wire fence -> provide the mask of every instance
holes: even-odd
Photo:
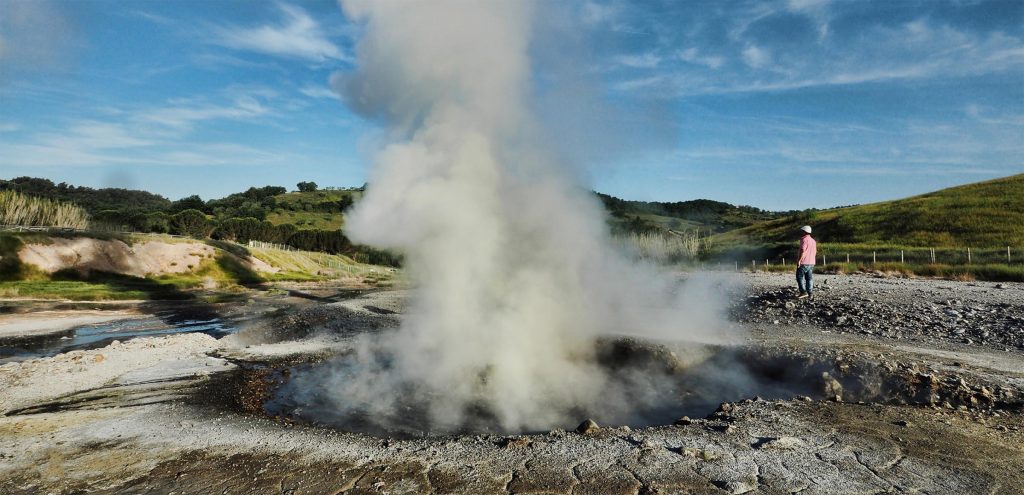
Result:
[[[247,245],[252,248],[267,249],[272,249],[288,251],[292,251],[294,252],[299,250],[291,246],[284,244],[280,244],[261,241],[255,240],[249,240]]]
[[[899,249],[885,249],[841,248],[827,247],[823,250],[820,244],[815,262],[816,265],[843,264],[866,266],[900,264],[911,266],[930,265],[964,266],[987,265],[1024,266],[1024,249],[1007,246],[1003,248],[940,248],[918,247]],[[757,259],[748,258],[743,261],[736,259],[725,261],[704,262],[701,266],[712,269],[754,269],[790,266],[795,268],[797,260],[796,252],[789,256],[780,255]]]

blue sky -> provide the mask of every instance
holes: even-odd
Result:
[[[954,185],[1024,172],[1024,1],[791,0],[787,1],[672,1],[540,2],[540,19],[562,38],[554,43],[542,35],[534,46],[540,114],[555,142],[567,143],[566,158],[584,164],[591,188],[630,199],[677,201],[704,197],[776,210],[834,206],[896,198]],[[354,46],[360,32],[334,1],[91,1],[0,0],[0,179],[29,174],[80,185],[144,188],[176,199],[194,192],[207,199],[265,184],[292,186],[302,179],[336,187],[362,184],[378,135],[376,126],[350,111],[329,88],[332,74],[354,70]],[[544,89],[568,78],[561,91]]]

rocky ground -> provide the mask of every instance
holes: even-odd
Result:
[[[748,275],[744,297],[733,309],[734,319],[751,330],[748,346],[736,350],[749,370],[808,387],[808,394],[770,400],[737,396],[704,417],[682,418],[664,426],[636,429],[618,425],[598,425],[574,431],[572,424],[533,436],[488,434],[405,440],[379,438],[266,417],[260,407],[270,387],[267,374],[296,362],[320,359],[347,349],[352,335],[396,326],[406,298],[398,291],[332,297],[305,289],[291,298],[307,301],[248,321],[242,331],[220,339],[194,334],[130,340],[101,348],[0,365],[0,493],[567,493],[578,494],[703,493],[1021,493],[1024,488],[1024,354],[1021,344],[1024,285],[881,279],[858,276],[818,276],[819,290],[814,301],[793,301],[789,275]]]
[[[906,279],[865,276],[815,275],[816,286],[813,299],[797,300],[795,278],[776,274],[753,274],[748,277],[750,282],[746,299],[733,308],[734,319],[748,324],[797,325],[843,334],[853,334],[889,340],[987,348],[1008,351],[1024,351],[1024,285],[1017,283],[965,282],[928,279]]]

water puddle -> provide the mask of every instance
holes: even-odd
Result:
[[[202,333],[219,338],[232,333],[236,330],[232,325],[218,318],[207,315],[183,316],[178,313],[165,312],[134,318],[81,326],[63,332],[35,337],[10,339],[0,339],[0,364],[50,356],[75,350],[85,350],[105,347],[115,340],[124,341],[138,337],[151,337],[183,333]]]

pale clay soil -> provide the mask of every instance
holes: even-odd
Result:
[[[707,417],[638,430],[609,424],[585,434],[572,431],[576,424],[534,435],[469,435],[406,440],[384,439],[270,418],[258,413],[264,377],[256,371],[338,354],[350,347],[352,335],[395,327],[407,298],[403,291],[371,292],[357,297],[320,300],[284,296],[274,304],[296,304],[246,320],[240,332],[218,340],[198,333],[120,341],[101,348],[0,365],[0,493],[571,493],[576,494],[705,493],[851,493],[1014,494],[1024,492],[1024,354],[1019,333],[1024,332],[1024,285],[871,278],[864,276],[816,276],[820,289],[814,302],[793,302],[791,275],[749,274],[732,310],[733,321],[749,330],[749,345],[793,359],[793,366],[810,368],[815,381],[823,365],[833,374],[813,383],[822,388],[820,397],[771,400],[737,397]],[[39,315],[4,316],[9,325],[20,318],[38,327]],[[871,387],[892,386],[886,401]],[[55,326],[69,321],[66,314],[52,320]]]
[[[48,239],[46,243],[30,243],[23,246],[18,254],[21,261],[35,266],[48,274],[67,269],[82,271],[97,271],[143,277],[170,274],[182,274],[196,270],[204,260],[214,258],[216,251],[212,246],[196,242],[179,242],[145,241],[129,245],[119,240],[103,240],[81,237],[67,239],[57,237]],[[276,268],[254,257],[243,260],[252,270],[265,273],[278,272]]]

